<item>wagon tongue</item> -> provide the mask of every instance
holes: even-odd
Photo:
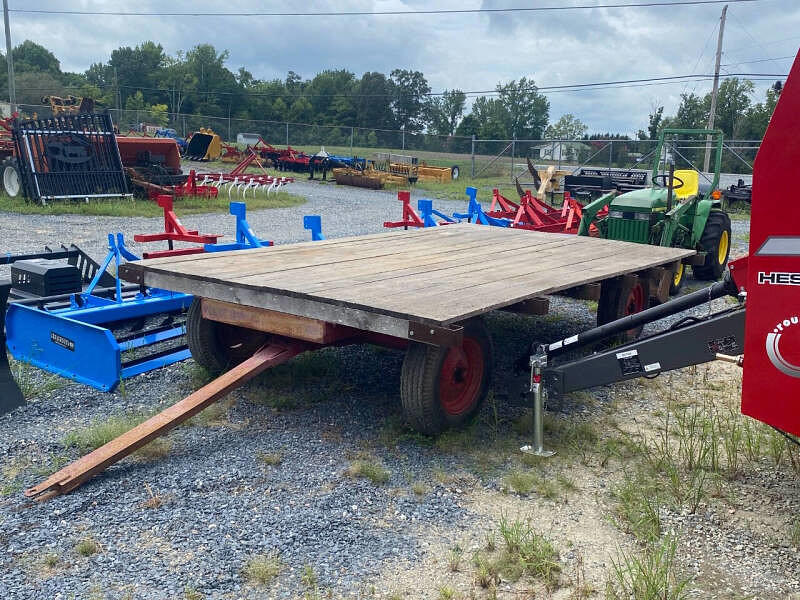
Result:
[[[193,416],[244,383],[270,367],[283,363],[308,349],[307,345],[291,340],[283,341],[276,336],[274,340],[260,348],[254,355],[190,395],[127,432],[60,470],[41,483],[24,491],[25,495],[40,500],[46,500],[60,494],[68,493],[107,468]]]

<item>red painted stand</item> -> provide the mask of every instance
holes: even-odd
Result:
[[[172,247],[174,241],[188,242],[200,244],[215,244],[221,235],[217,234],[201,234],[197,231],[186,229],[178,218],[173,209],[173,197],[168,195],[159,195],[156,199],[158,205],[164,209],[164,231],[156,234],[136,234],[133,239],[137,242],[167,241],[169,246],[168,250],[148,252],[143,253],[144,259],[194,254],[204,252],[204,246],[176,249]]]

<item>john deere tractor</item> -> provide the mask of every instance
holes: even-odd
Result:
[[[721,193],[718,188],[722,156],[723,134],[718,130],[692,129],[663,129],[660,134],[653,164],[650,186],[621,194],[609,193],[585,206],[578,234],[589,235],[590,231],[608,239],[698,250],[698,256],[690,258],[694,277],[701,280],[717,280],[724,272],[729,254],[731,230],[730,218],[722,208]],[[676,136],[693,136],[691,147],[702,149],[706,135],[712,138],[715,155],[713,176],[710,182],[701,182],[706,176],[695,169],[674,169],[675,158],[680,158],[691,164],[683,155],[675,140]],[[682,262],[674,271],[669,293],[675,294],[684,283],[685,266]],[[608,215],[597,220],[598,211],[608,205]],[[661,162],[668,163],[666,173],[660,170]]]

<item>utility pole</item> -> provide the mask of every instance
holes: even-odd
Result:
[[[9,98],[12,114],[17,111],[15,85],[15,81],[10,33],[9,13],[8,6],[8,0],[3,0],[4,23],[5,31],[6,48],[7,52],[6,56],[7,60],[8,74]]]
[[[722,10],[720,21],[716,54],[715,73],[713,83],[710,110],[708,122],[708,129],[714,129],[715,116],[719,84],[719,75],[723,40],[724,30],[728,5],[725,5]],[[709,172],[711,145],[711,136],[707,136],[704,163],[704,172]]]

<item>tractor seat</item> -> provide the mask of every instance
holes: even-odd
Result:
[[[683,183],[681,186],[674,189],[674,193],[675,197],[682,200],[697,195],[699,190],[699,172],[692,169],[688,169],[684,170],[674,170],[674,177],[680,179]]]

